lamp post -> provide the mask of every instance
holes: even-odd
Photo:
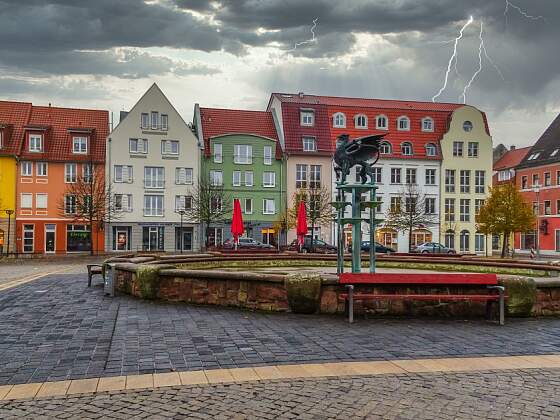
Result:
[[[539,222],[540,208],[539,197],[540,189],[540,185],[538,182],[533,186],[533,190],[536,194],[537,203],[536,220],[536,238],[535,236],[536,244],[536,254],[537,258],[540,258],[540,250],[539,229]]]
[[[183,233],[183,217],[185,213],[185,209],[181,209],[177,211],[180,215],[180,252],[182,255],[183,251],[183,242],[184,238]]]
[[[4,211],[8,216],[8,231],[7,236],[8,234],[7,241],[7,256],[9,256],[10,250],[10,243],[11,223],[11,216],[14,212],[14,210],[10,209],[8,209]]]

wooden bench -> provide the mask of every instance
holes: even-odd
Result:
[[[98,274],[103,276],[103,266],[99,264],[87,264],[88,276],[88,287],[91,287],[92,279],[93,276]]]
[[[338,297],[347,301],[348,319],[352,324],[354,316],[353,309],[355,300],[415,300],[438,301],[487,301],[487,314],[489,314],[491,302],[499,301],[499,324],[504,326],[504,309],[505,287],[498,285],[496,274],[463,274],[455,273],[451,274],[435,273],[426,274],[414,273],[344,273],[339,275],[339,284],[347,286],[348,292],[342,294]],[[466,288],[486,289],[487,293],[460,294],[444,293],[439,294],[405,293],[355,293],[355,285],[386,286],[425,286],[431,288],[437,287],[443,289],[454,286],[458,286]]]

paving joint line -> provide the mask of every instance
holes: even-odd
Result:
[[[24,277],[17,279],[11,280],[7,282],[0,285],[0,291],[6,290],[37,280],[50,275],[63,273],[63,272],[71,270],[73,267],[64,268],[41,274],[35,274]]]

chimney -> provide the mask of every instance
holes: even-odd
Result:
[[[510,147],[510,151],[512,151],[516,149],[516,146],[515,145],[511,145]]]
[[[300,99],[303,99],[304,97],[304,92],[299,92],[298,95]]]

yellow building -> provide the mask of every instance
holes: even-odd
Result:
[[[491,253],[491,238],[478,232],[476,228],[476,214],[488,196],[492,181],[492,142],[485,116],[482,112],[471,106],[463,106],[454,111],[449,123],[449,129],[440,142],[442,155],[441,178],[440,186],[441,192],[441,209],[440,242],[462,253]]]
[[[8,242],[10,245],[10,251],[13,251],[15,244],[15,213],[11,215],[11,225],[9,230],[8,228],[8,215],[5,210],[15,210],[16,202],[16,170],[17,166],[15,157],[4,156],[0,156],[0,252],[7,253]],[[10,231],[10,240],[8,241],[8,230]]]

